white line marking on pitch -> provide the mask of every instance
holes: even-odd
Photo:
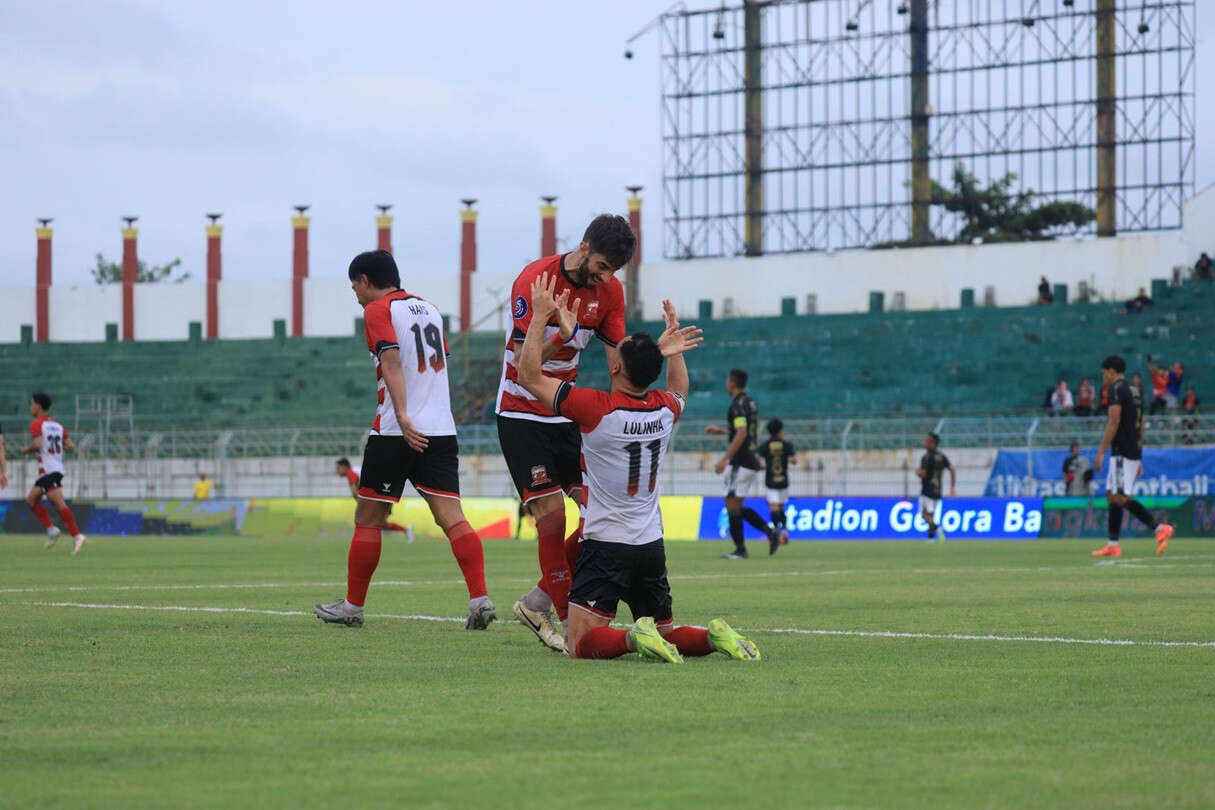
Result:
[[[1011,636],[988,634],[926,633],[893,631],[843,630],[788,628],[748,628],[752,632],[821,636],[860,637],[894,639],[1041,643],[1110,646],[1188,647],[1215,648],[1215,642],[1152,640],[1107,639],[1089,639],[1043,636]],[[218,614],[236,614],[282,616],[314,616],[310,611],[258,609],[239,607],[148,605],[57,602],[28,602],[0,603],[12,606],[118,610],[137,610],[171,612],[194,612]],[[465,622],[465,618],[407,614],[367,614],[367,618],[453,623]]]
[[[1162,569],[1215,567],[1215,563],[1176,564],[1172,561],[1184,559],[1206,559],[1200,556],[1166,558],[1171,562],[1161,562],[1149,557],[1102,561],[1084,565],[1020,567],[994,567],[835,569],[807,571],[748,572],[739,570],[718,573],[670,575],[668,579],[686,581],[755,578],[784,578],[898,574],[905,575],[971,574],[980,573],[1048,573],[1090,570],[1097,568]],[[6,594],[101,591],[174,591],[296,588],[345,588],[346,582],[264,582],[254,583],[135,585],[80,585],[9,587],[0,588],[0,594]],[[463,585],[462,579],[420,581],[404,580],[377,580],[373,583],[379,587],[413,587]],[[535,577],[499,578],[498,582],[532,582]],[[1133,564],[1136,560],[1153,561],[1144,565]]]

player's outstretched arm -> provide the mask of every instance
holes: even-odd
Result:
[[[70,437],[64,437],[64,449],[69,452],[74,451],[75,447],[74,443]]]
[[[663,300],[663,315],[666,328],[657,342],[663,356],[668,358],[667,367],[667,390],[686,398],[690,387],[690,380],[683,354],[697,348],[703,341],[702,330],[694,326],[681,328],[675,308],[669,300]]]
[[[545,376],[542,371],[544,335],[547,322],[557,311],[563,309],[569,296],[568,289],[555,299],[553,295],[556,278],[546,273],[538,277],[531,285],[532,315],[516,366],[518,383],[540,402],[551,406],[562,381]]]
[[[36,453],[40,451],[42,440],[42,436],[36,436],[27,444],[19,448],[19,453],[24,454]]]
[[[948,468],[950,475],[950,497],[956,497],[956,471],[952,464]]]
[[[1117,431],[1121,418],[1122,404],[1110,404],[1108,411],[1108,417],[1102,440],[1094,461],[1095,470],[1100,473],[1103,469],[1105,452],[1110,446]]]

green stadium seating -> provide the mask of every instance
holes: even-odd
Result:
[[[1215,380],[1215,290],[1173,289],[1142,315],[1125,315],[1121,306],[1105,303],[1062,306],[722,319],[704,322],[706,345],[689,358],[692,381],[689,416],[717,417],[725,410],[724,378],[735,365],[751,372],[750,388],[766,415],[953,414],[1028,410],[1040,407],[1047,387],[1064,378],[1074,389],[1082,376],[1097,378],[1102,357],[1117,352],[1146,377],[1142,356],[1150,353],[1159,361],[1182,361],[1200,396],[1215,399],[1205,381]],[[55,414],[71,425],[75,394],[129,394],[134,397],[137,425],[147,427],[356,424],[371,418],[372,365],[360,337],[213,341],[0,345],[0,420],[19,419],[25,414],[30,391],[45,390],[56,398]],[[497,331],[450,337],[454,410],[462,415],[480,395],[492,400],[500,370],[502,337]],[[583,358],[583,384],[606,385],[604,354],[593,345]],[[631,327],[657,334],[662,325],[647,321]]]

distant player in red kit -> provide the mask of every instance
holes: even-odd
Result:
[[[354,532],[348,556],[348,593],[331,604],[315,604],[315,615],[327,622],[361,628],[366,594],[381,555],[382,533],[393,504],[399,501],[408,480],[429,506],[437,525],[446,533],[467,585],[470,602],[466,629],[485,629],[496,617],[495,607],[486,592],[482,540],[463,515],[459,493],[458,444],[451,410],[446,358],[448,353],[441,316],[435,305],[402,290],[398,268],[391,254],[381,250],[362,253],[353,259],[347,272],[357,299],[364,308],[364,328],[367,346],[376,366],[378,404],[359,475]]]
[[[357,502],[360,477],[360,469],[352,466],[348,458],[343,457],[336,460],[335,465],[335,471],[337,475],[347,481],[352,496]],[[412,525],[405,525],[391,521],[386,521],[383,527],[387,530],[406,533],[410,543],[415,539]]]
[[[518,380],[540,401],[551,404],[553,411],[570,418],[580,431],[587,497],[582,547],[569,595],[568,650],[574,658],[616,658],[633,651],[644,658],[680,664],[685,656],[705,656],[717,652],[739,660],[757,661],[761,656],[754,644],[717,618],[706,627],[675,626],[667,574],[658,475],[688,393],[689,379],[683,353],[695,349],[702,341],[698,327],[680,328],[674,308],[664,300],[665,329],[658,341],[641,332],[620,341],[618,355],[609,361],[611,392],[576,387],[541,373],[541,347],[545,339],[543,320],[564,308],[571,294],[567,290],[554,297],[555,278],[544,273],[532,285],[531,301],[536,312],[521,350]],[[629,631],[610,627],[621,600],[629,606],[635,624]],[[649,390],[661,372],[665,356],[669,357],[665,390]]]
[[[31,398],[30,413],[33,418],[30,425],[31,442],[19,449],[23,453],[37,453],[39,457],[38,477],[26,496],[26,501],[47,532],[46,549],[53,547],[61,533],[60,529],[53,525],[51,517],[41,502],[43,495],[49,500],[59,514],[64,526],[75,540],[72,555],[79,553],[86,543],[86,536],[80,532],[72,512],[64,499],[62,485],[65,472],[63,457],[63,452],[73,450],[74,446],[65,428],[47,414],[53,401],[46,393],[34,393]]]
[[[565,651],[563,637],[555,630],[550,611],[555,607],[559,619],[565,621],[573,564],[578,555],[580,534],[577,529],[567,538],[563,493],[581,505],[584,499],[580,463],[581,435],[571,420],[552,411],[551,402],[539,401],[518,382],[516,358],[533,317],[530,307],[531,284],[545,272],[555,278],[556,294],[569,293],[571,309],[562,309],[546,321],[542,357],[542,373],[555,380],[572,383],[576,380],[581,353],[595,337],[604,343],[610,364],[618,344],[626,337],[623,287],[613,275],[632,258],[637,240],[625,218],[604,213],[590,223],[577,250],[530,263],[515,280],[511,297],[513,319],[507,331],[503,367],[496,407],[500,444],[515,487],[536,522],[541,579],[536,588],[516,601],[513,610],[516,620],[533,631],[542,643],[554,651]]]

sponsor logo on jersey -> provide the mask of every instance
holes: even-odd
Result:
[[[528,306],[526,298],[521,295],[514,299],[513,314],[515,318],[521,318],[525,316],[528,310]]]
[[[531,468],[531,487],[535,488],[552,483],[549,476],[545,465],[538,465]]]

